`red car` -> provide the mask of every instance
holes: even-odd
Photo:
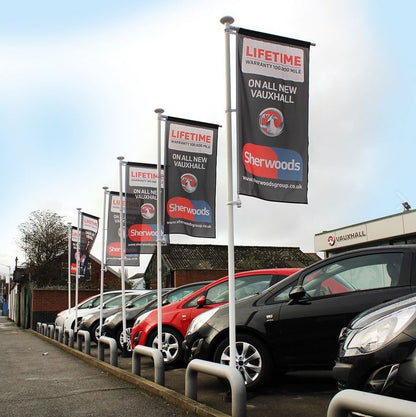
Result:
[[[180,361],[183,355],[182,342],[191,321],[200,314],[208,310],[228,302],[228,275],[209,284],[179,301],[162,307],[162,352],[166,364],[172,365]],[[235,274],[235,296],[237,300],[259,293],[299,270],[301,268],[278,268],[276,269],[269,269],[240,272]],[[157,348],[157,309],[139,315],[133,327],[131,337],[131,343],[133,348],[138,345],[144,345]]]

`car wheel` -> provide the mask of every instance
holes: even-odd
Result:
[[[249,335],[237,335],[236,348],[236,368],[241,372],[248,390],[255,390],[266,383],[270,375],[271,368],[272,363],[270,355],[263,343],[256,337]],[[229,365],[230,361],[230,352],[229,341],[227,337],[220,343],[214,353],[214,362]]]
[[[173,365],[177,363],[182,360],[183,353],[182,350],[182,344],[183,338],[181,334],[176,330],[171,328],[164,328],[162,331],[162,353],[164,360],[165,365]],[[156,349],[158,348],[158,342],[157,331],[153,331],[150,336],[148,345]]]
[[[90,335],[92,341],[96,343],[98,342],[99,334],[99,321],[97,321],[91,326]]]
[[[124,342],[122,332],[122,327],[120,327],[117,332],[116,336],[116,340],[118,348],[121,350],[123,350],[123,344]],[[130,352],[133,350],[131,344],[131,336],[132,328],[130,327],[126,327],[126,337],[127,347],[127,351]]]

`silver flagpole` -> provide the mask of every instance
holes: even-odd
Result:
[[[71,223],[68,223],[68,306],[69,316],[71,313],[71,259],[72,239],[72,227]]]
[[[80,227],[81,221],[81,208],[77,208],[78,212],[77,238],[76,260],[76,279],[75,300],[75,317],[74,332],[77,333],[78,309],[78,295],[79,277],[80,255],[80,251],[81,231]]]
[[[235,271],[234,248],[234,213],[233,188],[233,184],[232,145],[231,94],[230,59],[230,26],[235,20],[229,16],[225,16],[220,21],[225,27],[225,60],[226,92],[226,127],[227,149],[227,207],[228,229],[228,265],[229,287],[229,321],[230,367],[236,367],[236,335],[235,304]]]
[[[106,202],[107,200],[107,193],[108,187],[104,186],[103,188],[104,192],[103,211],[102,244],[102,250],[101,254],[102,258],[101,265],[100,293],[100,308],[99,331],[99,335],[101,338],[101,331],[103,323],[103,308],[102,310],[103,302],[104,282],[104,278],[106,267],[104,260],[105,255],[106,233],[106,221],[105,221],[107,210]]]
[[[161,230],[161,217],[162,213],[161,202],[161,126],[163,109],[159,108],[154,111],[157,115],[158,123],[157,133],[158,135],[157,143],[158,141],[157,150],[157,322],[158,320],[157,328],[158,350],[161,351],[163,346],[162,339],[162,273],[161,250],[162,237]]]
[[[126,328],[126,313],[125,290],[125,254],[124,249],[125,233],[126,233],[125,229],[124,214],[123,205],[122,178],[123,180],[122,171],[124,157],[122,156],[116,158],[119,160],[120,194],[119,192],[120,198],[120,263],[121,279],[122,301],[122,338],[123,342],[122,349],[122,355],[125,356],[127,355]]]

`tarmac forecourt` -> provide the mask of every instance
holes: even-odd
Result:
[[[75,348],[72,348],[49,337],[41,334],[29,328],[28,332],[58,347],[68,353],[80,359],[93,366],[111,374],[122,380],[123,380],[152,395],[157,396],[163,399],[167,402],[185,411],[187,416],[189,412],[202,417],[225,417],[229,415],[209,407],[203,404],[193,400],[173,390],[155,383],[143,377],[138,376],[120,367],[116,367],[104,361],[100,361],[95,357],[84,353]],[[126,366],[126,362],[131,362],[131,358],[121,358],[119,355],[119,366]],[[108,348],[105,351],[105,360],[109,362],[108,355]],[[96,352],[92,345],[91,350],[92,354]],[[141,360],[144,362],[145,358]]]
[[[176,415],[173,410],[179,410],[179,415],[196,416],[231,416],[232,406],[227,387],[214,376],[199,373],[197,402],[185,396],[185,367],[165,368],[165,386],[154,383],[154,370],[152,358],[142,357],[140,376],[135,375],[132,371],[132,358],[118,355],[117,366],[110,365],[110,349],[104,349],[104,360],[97,359],[98,349],[96,343],[91,343],[91,352],[87,354],[78,350],[76,340],[72,348],[34,330],[22,330],[9,321],[19,335],[24,336],[24,341],[11,340],[8,344],[9,355],[14,357],[13,343],[30,345],[35,335],[34,345],[42,344],[38,349],[52,352],[52,348],[42,347],[46,343],[54,346],[54,356],[59,354],[61,362],[55,362],[57,367],[64,368],[70,363],[84,363],[93,367],[86,366],[86,378],[93,378],[97,371],[104,377],[107,374],[134,390],[138,391],[136,395],[129,392],[126,407],[133,407],[129,403],[136,401],[136,397],[146,393],[152,398],[159,397],[159,401],[172,405],[172,416]],[[328,370],[319,372],[300,372],[283,375],[274,375],[272,382],[257,393],[247,392],[247,417],[321,417],[325,415],[330,401],[337,391],[336,384]],[[111,403],[104,412],[117,409],[113,402],[119,404],[121,400],[112,397],[116,392],[111,390],[105,399]],[[31,357],[26,355],[28,348],[24,347],[19,354],[17,351],[15,360],[31,360]],[[32,372],[33,376],[37,375],[37,367],[45,366],[43,360],[27,365]],[[6,334],[0,334],[0,353],[4,347]],[[75,392],[82,389],[76,385],[76,377],[70,388]],[[0,333],[5,319],[0,317]],[[25,374],[26,368],[22,363],[21,369]],[[47,370],[53,375],[56,369]],[[25,353],[21,358],[16,356],[21,353]],[[47,372],[40,369],[39,374]],[[99,379],[96,384],[103,385]],[[0,387],[0,402],[2,399]],[[63,380],[67,379],[63,373]],[[159,417],[163,414],[154,414]],[[145,417],[151,416],[150,412]],[[20,417],[24,415],[14,414]],[[57,380],[61,383],[57,375]]]

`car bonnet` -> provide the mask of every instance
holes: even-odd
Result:
[[[416,294],[408,294],[408,295],[388,301],[388,302],[381,304],[364,311],[354,318],[350,323],[348,327],[351,329],[358,329],[363,328],[375,321],[394,312],[410,306],[412,305],[416,305]]]

